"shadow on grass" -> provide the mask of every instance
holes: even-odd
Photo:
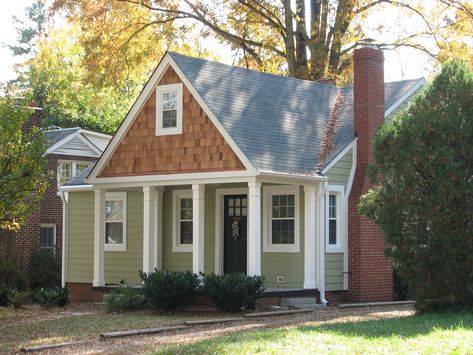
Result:
[[[356,336],[366,338],[385,338],[395,336],[406,338],[412,338],[422,335],[426,335],[437,330],[453,330],[461,328],[468,330],[473,330],[473,313],[433,313],[429,314],[415,315],[406,317],[354,322],[342,322],[330,324],[325,324],[321,326],[300,326],[295,329],[301,332],[308,332],[329,333],[347,336]]]

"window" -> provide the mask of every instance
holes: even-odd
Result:
[[[347,232],[347,213],[346,198],[344,192],[344,187],[342,186],[329,185],[327,189],[326,202],[326,209],[325,213],[326,217],[326,252],[344,252],[346,241],[347,239],[345,235]]]
[[[156,131],[156,136],[165,135],[182,134],[182,108],[183,84],[172,84],[170,85],[161,85],[156,88],[156,111],[157,109],[156,118],[157,118]]]
[[[106,193],[105,200],[105,251],[126,251],[126,192],[114,192],[112,193]]]
[[[263,214],[265,231],[264,232],[265,237],[264,252],[299,252],[299,186],[270,186],[263,188],[264,192],[265,201]]]
[[[58,183],[58,187],[62,185],[70,180],[77,175],[78,175],[91,165],[91,162],[64,161],[59,161],[58,166],[58,173],[57,177]]]
[[[50,253],[54,254],[55,252],[56,238],[56,225],[42,224],[40,227],[40,252],[43,253]]]
[[[193,234],[193,207],[192,190],[174,190],[173,193],[173,252],[192,252]]]

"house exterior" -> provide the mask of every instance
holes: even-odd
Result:
[[[47,161],[48,170],[52,172],[51,182],[38,207],[18,232],[8,232],[0,233],[0,258],[14,260],[25,275],[29,275],[29,266],[31,257],[38,252],[50,252],[62,257],[62,237],[63,205],[58,191],[60,186],[81,172],[96,161],[110,140],[112,136],[78,128],[70,128],[64,129],[56,128],[43,131],[47,145],[47,149],[44,155]],[[31,108],[34,112],[30,119],[25,125],[24,129],[29,130],[32,126],[42,127],[42,111],[38,108]]]
[[[265,288],[274,291],[304,290],[320,294],[321,302],[336,292],[354,300],[390,300],[392,296],[392,263],[384,255],[385,245],[382,233],[374,223],[358,214],[356,208],[359,198],[370,186],[366,174],[367,165],[373,161],[372,138],[377,127],[410,99],[426,82],[421,79],[384,84],[383,52],[369,47],[354,51],[354,87],[337,87],[333,84],[288,78],[230,66],[167,52],[97,163],[61,188],[65,205],[63,284],[69,285],[73,301],[96,299],[105,286],[121,282],[140,283],[138,270],[188,270],[207,273],[243,272],[249,275],[265,275]]]

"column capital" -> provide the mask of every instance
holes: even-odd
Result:
[[[305,184],[304,187],[304,192],[310,192],[308,193],[312,192],[315,193],[317,189],[317,186],[312,184]]]

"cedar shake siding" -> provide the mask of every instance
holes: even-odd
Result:
[[[162,136],[156,136],[156,91],[154,90],[114,153],[101,173],[99,177],[129,176],[138,175],[207,172],[245,170],[244,166],[184,84],[183,93],[183,130],[181,134]],[[173,69],[169,67],[163,76],[158,85],[183,83]]]

